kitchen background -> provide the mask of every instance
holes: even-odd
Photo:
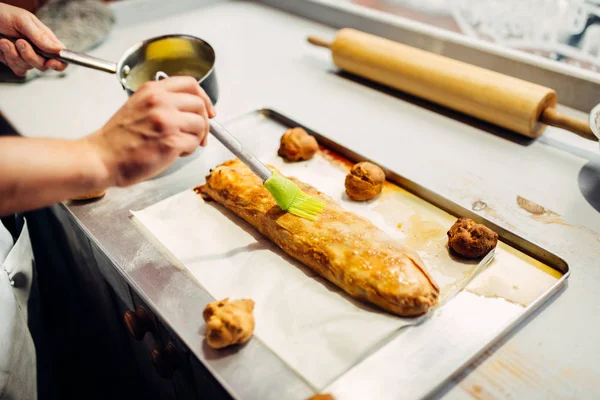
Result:
[[[569,64],[596,72],[600,70],[600,0],[340,0],[379,10],[462,34]]]
[[[462,34],[558,61],[596,72],[600,70],[600,0],[336,0],[374,9]],[[90,0],[4,0],[5,3],[16,5],[34,12],[48,2],[61,3]],[[102,0],[107,3],[116,0]]]
[[[395,15],[471,37],[483,40],[594,72],[600,71],[600,0],[336,0],[341,3],[349,3]],[[50,3],[57,5],[75,2],[90,2],[101,1],[107,4],[116,0],[3,0],[4,2],[27,9],[35,13],[45,4]],[[17,82],[25,80],[13,78],[9,70],[0,64],[0,80]],[[0,113],[0,126],[4,125]],[[31,73],[29,77],[33,77],[36,73]],[[5,126],[0,131],[7,131]]]

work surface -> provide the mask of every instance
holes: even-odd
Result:
[[[169,33],[188,33],[207,39],[217,50],[217,72],[222,91],[217,109],[221,121],[263,106],[275,108],[317,131],[470,209],[475,203],[483,216],[556,253],[570,263],[571,275],[568,286],[553,301],[457,378],[439,394],[447,398],[479,397],[484,398],[594,398],[600,396],[600,376],[598,335],[600,310],[600,159],[598,145],[557,129],[549,129],[542,138],[532,143],[497,129],[461,118],[410,98],[392,95],[335,73],[328,53],[305,44],[308,33],[331,37],[335,30],[251,2],[196,2],[188,11],[168,13],[166,2],[147,4],[138,2],[118,6],[119,23],[108,41],[91,54],[115,60],[132,44],[149,37]],[[130,209],[140,209],[196,184],[201,178],[194,172],[194,158],[203,156],[201,149],[192,157],[182,160],[160,177],[128,189],[111,189],[101,201],[83,206],[68,206],[88,233],[108,254],[118,269],[200,358],[203,351],[199,332],[202,305],[209,300],[189,277],[171,267],[127,218]],[[99,128],[127,99],[115,76],[76,67],[63,79],[40,79],[25,85],[0,85],[0,110],[19,132],[28,137],[79,138]],[[277,358],[257,351],[254,356],[263,369],[278,363]],[[273,385],[288,378],[273,371]],[[224,377],[235,372],[222,366]],[[298,394],[306,390],[299,386],[291,391]]]

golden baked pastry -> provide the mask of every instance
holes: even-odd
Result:
[[[332,395],[328,394],[317,394],[306,400],[335,400],[335,399]]]
[[[89,193],[89,194],[71,198],[71,200],[76,201],[81,201],[94,199],[99,198],[104,196],[106,192],[106,189],[93,193]]]
[[[247,342],[252,336],[255,324],[254,317],[252,313],[254,306],[254,301],[249,299],[235,300],[231,301],[227,298],[220,301],[209,303],[205,308],[203,312],[203,318],[206,323],[206,337],[208,345],[218,349],[237,344],[241,344]]]
[[[312,158],[319,148],[318,144],[315,138],[307,133],[303,128],[291,128],[284,133],[280,140],[280,146],[278,151],[278,155],[290,161],[308,160]]]
[[[438,303],[439,289],[427,272],[418,255],[394,240],[368,220],[344,209],[329,197],[314,188],[291,177],[307,195],[323,199],[327,204],[326,209],[313,222],[282,211],[256,175],[238,159],[226,162],[215,168],[208,177],[203,191],[213,199],[247,221],[289,255],[301,262],[352,296],[378,306],[387,311],[402,316],[419,316]]]
[[[448,237],[448,243],[450,248],[460,255],[469,258],[478,258],[484,256],[497,246],[498,238],[498,234],[487,227],[468,218],[459,218],[453,225],[447,233]]]
[[[371,199],[379,194],[382,190],[385,179],[385,174],[381,168],[376,165],[369,162],[361,162],[354,165],[346,177],[345,182],[346,194],[352,199],[358,201],[363,201]]]

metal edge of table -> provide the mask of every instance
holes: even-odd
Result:
[[[190,276],[184,271],[175,266],[169,258],[135,227],[129,213],[130,200],[148,192],[148,187],[136,186],[123,191],[112,192],[103,201],[110,201],[118,211],[113,213],[108,217],[112,222],[111,231],[125,232],[129,229],[134,229],[134,235],[126,235],[117,243],[111,243],[106,234],[92,233],[87,224],[94,224],[93,218],[99,218],[93,211],[94,203],[74,207],[63,204],[74,221],[108,258],[120,274],[167,326],[171,328],[232,396],[242,398],[251,397],[273,382],[274,372],[283,373],[283,379],[277,379],[277,389],[271,391],[273,398],[281,398],[281,393],[301,394],[300,398],[313,393],[312,389],[260,341],[255,339],[241,352],[235,356],[235,363],[249,366],[228,370],[205,353],[205,346],[199,346],[193,339],[198,339],[198,330],[181,335],[178,322],[173,320],[173,315],[166,315],[140,279],[134,279],[123,267],[118,260],[130,262],[120,249],[139,249],[145,246],[145,258],[151,260],[157,274],[166,266],[182,276],[188,287],[180,292],[190,293],[189,289],[193,287],[194,297],[188,299],[198,311],[198,328],[203,324],[200,317],[201,309],[214,298]],[[541,258],[553,258],[555,268],[564,274],[560,281],[526,309],[523,314],[503,330],[483,349],[472,357],[458,369],[456,373],[475,360],[490,347],[518,325],[540,306],[565,283],[570,271],[565,261],[549,252]],[[149,182],[152,187],[170,188],[155,200],[146,199],[143,206],[136,203],[136,207],[145,207],[195,185],[197,181],[186,184],[179,180],[179,176],[175,174],[169,183],[153,181]],[[512,235],[524,243],[543,249],[513,234],[454,203],[444,198],[445,203],[451,203],[454,207],[445,204],[443,209],[453,214],[466,214],[501,231],[504,237]],[[271,108],[263,108],[249,112],[261,112],[291,124],[300,125],[296,122]],[[416,184],[397,175],[401,185],[414,193]],[[246,112],[225,120],[225,126],[248,114]],[[258,357],[262,357],[260,364],[268,364],[268,371],[256,367]],[[431,192],[435,205],[440,205],[442,197]],[[238,382],[240,368],[245,371],[245,383]],[[326,141],[331,141],[307,127],[304,128]],[[356,159],[367,159],[354,152],[346,149]],[[535,251],[530,251],[520,246],[521,250],[536,256]],[[343,382],[344,374],[331,383]],[[447,379],[437,386],[433,393],[446,383]],[[428,190],[419,186],[421,191]],[[190,333],[195,336],[190,339]]]
[[[382,37],[448,57],[552,88],[558,93],[560,104],[588,113],[598,102],[598,94],[600,90],[600,74],[591,72],[516,50],[507,48],[491,43],[387,13],[350,3],[331,0],[253,0],[255,1],[334,28],[353,28]]]
[[[388,170],[385,172],[395,177],[393,181],[426,201],[433,200],[433,204],[454,215],[467,215],[487,224],[501,232],[501,237],[520,250],[545,263],[563,274],[561,279],[534,302],[524,310],[522,314],[506,327],[497,333],[489,343],[454,371],[454,376],[471,363],[513,329],[526,319],[564,285],[570,273],[568,265],[564,260],[539,246],[515,235],[501,227],[409,180]],[[209,301],[213,300],[212,296],[189,275],[177,267],[161,249],[136,226],[135,235],[123,235],[123,239],[119,241],[119,249],[141,247],[146,243],[151,245],[145,248],[146,259],[152,259],[152,266],[157,268],[151,272],[160,275],[160,269],[166,264],[183,275],[189,286],[181,291],[188,293],[191,286],[199,295],[194,306],[199,310]],[[173,315],[166,315],[148,289],[121,267],[115,258],[115,254],[102,245],[103,238],[92,234],[85,226],[85,214],[76,212],[79,208],[66,207],[75,221],[107,256],[127,281],[172,330],[177,331],[177,322],[171,322]],[[263,357],[260,363],[265,363],[272,373],[274,367],[279,371],[289,372],[295,379],[289,383],[293,385],[308,386],[262,343],[256,339],[249,344],[257,349],[246,349],[235,356],[235,363],[244,363],[249,362],[252,366],[252,371],[256,371],[256,352],[264,352],[257,357]],[[189,337],[184,336],[180,338],[211,372],[220,383],[234,396],[244,392],[239,390],[235,381],[239,374],[232,376],[223,373],[219,367],[212,364],[205,346],[197,347]],[[262,114],[285,126],[301,126],[317,137],[322,144],[335,150],[335,142],[286,116],[270,108],[263,108],[228,119],[225,124],[234,122],[250,113]],[[112,216],[115,223],[114,230],[125,232],[118,223],[135,225],[129,217],[128,207],[122,207]],[[254,382],[269,382],[273,377],[273,373],[259,374],[254,377],[251,373],[245,377]],[[355,161],[367,159],[350,150],[343,148],[343,155]],[[344,373],[326,387],[343,385]],[[447,376],[429,394],[434,393],[446,384],[452,376]],[[278,381],[275,399],[288,389],[281,386],[282,381]],[[165,198],[179,192],[179,184],[176,189],[169,190],[169,194],[160,197]],[[365,356],[364,359],[378,351],[387,352],[384,346]],[[111,201],[119,203],[119,197],[111,194]],[[249,392],[254,394],[258,388],[254,387]],[[280,363],[282,368],[268,363]],[[351,368],[361,368],[360,362]],[[183,185],[182,190],[189,189],[188,185]],[[267,355],[274,359],[263,359]],[[243,385],[244,390],[252,386]],[[136,244],[127,244],[137,240]],[[85,206],[79,210],[86,210]],[[198,332],[192,334],[199,336]]]
[[[176,173],[154,181],[150,181],[125,189],[111,189],[102,200],[105,206],[114,206],[110,215],[98,215],[94,210],[95,202],[62,203],[74,222],[104,254],[123,278],[151,309],[180,339],[230,394],[233,398],[256,398],[259,393],[261,399],[306,398],[315,393],[315,389],[311,387],[265,345],[255,337],[243,347],[243,351],[214,351],[205,345],[201,329],[204,325],[202,310],[207,303],[215,300],[188,272],[175,265],[150,239],[145,236],[131,219],[130,211],[133,200],[144,198],[143,204],[136,204],[135,209],[146,207],[170,196],[195,186],[199,182],[190,182]],[[165,269],[170,273],[171,283],[176,282],[181,293],[186,306],[197,311],[197,321],[186,321],[187,329],[177,317],[177,309],[165,310],[152,282],[142,277],[147,274],[158,276],[164,275]],[[133,254],[142,249],[144,253],[144,260],[151,260],[143,265],[146,274],[134,276],[126,268],[127,264],[137,264]],[[151,199],[145,196],[149,191],[163,194]],[[104,220],[104,227],[110,225],[110,230],[99,226],[99,220]],[[119,232],[117,241],[113,236],[114,232]],[[193,330],[188,329],[190,324],[194,326]],[[224,121],[235,120],[235,116]]]
[[[206,358],[201,349],[195,345],[184,335],[181,339],[188,345],[190,349],[232,395],[243,397],[251,397],[257,393],[254,387],[246,382],[237,384],[235,381],[239,376],[239,372],[223,371],[220,365],[216,365],[215,360],[210,360]],[[163,315],[155,302],[147,296],[142,287],[136,283],[120,265],[116,258],[102,244],[102,237],[97,237],[88,230],[86,226],[90,221],[76,210],[71,209],[69,206],[65,206],[74,220],[89,237],[92,240],[97,244],[116,267],[116,268],[123,277],[148,303],[151,308],[160,315],[164,322],[177,332],[177,323],[173,324],[169,323],[170,317]],[[304,16],[313,14],[311,19],[320,22],[335,26],[339,24],[346,26],[351,25],[342,22],[355,18],[356,17],[339,10],[337,11],[342,18],[336,23],[331,23],[331,13],[321,13],[317,12],[322,5],[315,4],[318,8],[313,8],[307,7],[303,13],[298,13]],[[269,381],[273,378],[273,374],[262,374],[259,369],[254,368],[256,365],[256,354],[249,352],[244,352],[236,356],[236,362],[240,361],[245,362],[249,365],[248,371],[254,371],[257,382],[265,382]],[[416,41],[425,39],[420,33],[408,32],[404,29],[399,27],[395,27],[390,24],[383,24],[381,29],[390,29],[390,35],[393,36],[403,35],[404,42],[406,43],[408,39]],[[290,375],[287,379],[292,391],[290,393],[307,394],[312,393],[312,389],[292,372],[290,371]],[[250,346],[254,346],[258,352],[262,352],[262,356],[273,357],[273,361],[281,363],[278,357],[273,354],[268,348],[258,341],[254,340]],[[156,250],[150,255],[162,264],[170,264],[166,257]],[[265,0],[260,2],[273,5],[278,8],[288,11],[295,11],[291,9],[290,2],[283,6],[279,7],[270,3],[281,3],[281,1],[275,1]],[[377,31],[376,21],[365,20],[355,26],[360,29],[362,25],[370,26]],[[500,337],[520,323],[528,316],[525,315],[516,321],[498,336]],[[466,49],[463,58],[474,57],[479,54],[477,50],[471,49]],[[211,297],[199,286],[198,298],[206,299]],[[573,84],[573,77],[566,77],[566,86]],[[281,398],[281,392],[273,392],[273,398]],[[537,302],[529,306],[536,309],[541,303]],[[121,222],[127,225],[131,223],[127,217]],[[425,42],[434,44],[433,39],[429,38]],[[510,66],[514,61],[509,60],[506,65]],[[583,98],[588,98],[589,96],[578,93]],[[198,303],[198,309],[202,308],[203,304]],[[279,381],[279,385],[285,385],[285,382]],[[140,235],[141,240],[145,241],[147,240]],[[283,364],[283,368],[289,370],[289,368]],[[561,280],[565,280],[569,272]],[[472,358],[475,359],[480,355],[477,355]],[[191,280],[190,285],[195,285]],[[141,193],[143,193],[141,189],[137,189]],[[118,198],[114,199],[118,204]],[[116,225],[114,229],[120,229]],[[368,31],[371,29],[361,28]],[[561,74],[560,78],[565,79]],[[559,286],[554,290],[559,290]],[[551,296],[551,292],[546,296]],[[125,214],[126,210],[120,215]],[[138,241],[138,247],[141,245]],[[243,355],[250,353],[248,356]],[[301,2],[297,2],[299,6]]]
[[[524,323],[529,319],[534,317],[535,312],[541,309],[544,304],[549,301],[566,287],[570,271],[567,271],[558,281],[531,304],[527,306],[523,313],[503,329],[485,346],[466,361],[456,370],[454,374],[429,391],[425,397],[429,398],[437,393],[455,376],[459,374],[467,367],[472,364],[478,359],[484,355],[487,351],[500,342],[515,329],[520,325]],[[343,386],[343,381],[340,379],[341,383]]]

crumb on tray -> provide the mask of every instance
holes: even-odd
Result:
[[[196,186],[193,190],[196,194],[200,196],[203,200],[208,202],[214,200],[206,193],[205,189],[205,185],[204,184],[202,185]]]
[[[447,233],[448,237],[448,243],[450,248],[460,255],[469,258],[478,258],[485,255],[497,246],[498,238],[498,234],[487,227],[468,218],[459,218],[450,229]]]

